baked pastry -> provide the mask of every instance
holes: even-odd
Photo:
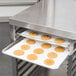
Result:
[[[25,41],[27,42],[25,43],[31,44],[35,44],[37,42],[35,40],[29,39]]]
[[[41,45],[42,48],[47,49],[51,48],[53,46],[51,44],[45,43]]]
[[[54,60],[50,59],[46,59],[45,61],[44,59],[44,64],[50,66],[55,64]]]
[[[45,51],[43,49],[39,48],[35,49],[34,48],[34,53],[37,54],[41,54]]]
[[[52,52],[51,52],[47,54],[48,58],[57,58],[58,55],[56,53]]]
[[[32,36],[37,36],[39,34],[36,32],[30,32],[29,35]]]
[[[54,40],[55,43],[59,43],[60,44],[65,42],[65,40],[61,38],[58,38]]]
[[[43,40],[48,40],[52,38],[51,36],[47,35],[42,35],[41,38]]]
[[[62,47],[59,46],[55,48],[55,51],[58,52],[64,52],[66,50],[64,49],[66,48]]]
[[[24,55],[24,51],[20,50],[16,50],[12,53],[17,56],[21,56]]]
[[[27,54],[27,59],[30,60],[37,60],[39,58],[34,54],[29,54],[28,56]]]
[[[22,45],[21,48],[23,50],[29,50],[30,48],[30,46],[28,45]]]

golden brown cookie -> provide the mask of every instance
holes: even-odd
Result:
[[[47,54],[48,58],[57,58],[58,55],[56,53],[52,52],[51,52]]]
[[[55,43],[59,43],[60,44],[65,42],[65,40],[60,38],[58,38],[54,40]]]
[[[51,48],[53,46],[51,44],[45,43],[41,45],[42,48],[47,49]]]
[[[64,49],[66,48],[62,47],[59,46],[55,48],[55,51],[58,52],[64,52],[66,50]]]
[[[20,50],[16,50],[12,53],[17,56],[21,56],[24,55],[24,51]]]
[[[32,36],[37,36],[39,34],[36,32],[30,32],[29,35]]]
[[[29,54],[28,56],[27,54],[27,59],[30,60],[37,60],[39,58],[34,54]]]
[[[54,60],[50,59],[46,59],[45,61],[44,59],[44,64],[50,66],[55,64]]]
[[[23,50],[29,50],[30,48],[30,46],[28,45],[22,45],[21,48]]]
[[[48,40],[52,38],[51,36],[47,35],[42,35],[41,38],[43,40]]]
[[[34,48],[34,53],[37,54],[41,54],[45,51],[43,49],[39,48],[35,49]]]
[[[35,44],[37,42],[35,40],[29,39],[25,41],[27,42],[25,43],[31,44]]]

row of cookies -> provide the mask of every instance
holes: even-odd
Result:
[[[68,53],[67,49],[63,47],[57,46],[51,45],[53,44],[44,43],[30,39],[24,38],[26,39],[24,39],[15,45],[11,47],[13,48],[8,49],[5,53],[8,55],[21,59],[27,61],[40,65],[51,69],[55,69],[59,67],[60,65],[65,59],[68,55]]]
[[[33,39],[40,41],[44,41],[43,42],[52,44],[64,47],[68,47],[69,46],[71,41],[70,40],[61,38],[56,36],[44,34],[45,33],[41,33],[29,30],[27,30],[19,34],[20,35],[24,37],[30,38]]]

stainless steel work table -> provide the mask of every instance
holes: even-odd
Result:
[[[2,26],[2,25],[4,25],[4,28],[7,25],[8,27],[11,27],[8,25],[9,19],[11,16],[14,16],[16,14],[24,10],[24,9],[28,8],[29,6],[11,6],[9,7],[9,6],[6,6],[6,7],[2,6],[0,7],[0,10],[1,10],[1,14],[0,14],[0,22],[1,22],[1,24],[0,25]],[[59,70],[54,70],[53,72],[51,69],[49,73],[49,76],[51,75],[51,76],[57,76],[57,75],[62,76],[63,75],[63,76],[68,76],[66,74],[68,74],[66,73],[66,68],[67,68],[66,65],[65,65],[66,63],[64,63],[64,65]],[[23,19],[24,15],[19,17],[19,18],[14,18],[14,20],[16,20],[17,21],[18,20],[18,22],[14,24],[13,22],[13,25],[22,25],[19,23],[19,20],[21,22],[20,20],[23,20],[23,22],[24,24],[22,24],[24,27],[25,23]],[[24,14],[25,12],[21,13],[20,15]],[[15,63],[15,61],[13,60],[13,63]],[[15,70],[14,70],[14,74],[15,74]],[[8,75],[8,76],[11,76],[11,75]],[[15,69],[15,67],[13,67]],[[65,69],[64,71],[63,69]],[[35,29],[35,28],[32,28]],[[2,22],[4,22],[2,23]],[[46,31],[44,30],[44,31]],[[27,18],[27,17],[26,17]],[[6,22],[6,23],[5,22]],[[5,24],[5,25],[4,24]],[[7,28],[7,27],[6,27]],[[10,32],[10,31],[9,31]],[[5,36],[4,36],[5,37]],[[9,42],[10,43],[10,42]],[[8,59],[8,58],[7,58]],[[15,65],[15,64],[14,64]],[[12,68],[12,67],[11,68]],[[61,73],[60,73],[61,72]],[[14,75],[15,76],[15,75]]]
[[[54,11],[52,12],[50,12],[50,17],[52,18],[49,18],[49,14],[47,19],[47,16],[46,16],[48,12],[46,12],[47,8],[47,7],[43,9],[41,8],[43,8],[42,3],[39,3],[28,9],[26,10],[28,11],[25,10],[18,14],[12,17],[11,16],[10,23],[12,25],[14,25],[19,27],[22,26],[24,28],[30,29],[38,31],[40,30],[40,32],[44,32],[50,34],[50,33],[54,35],[60,36],[66,38],[76,40],[76,29],[75,31],[76,26],[75,23],[76,25],[75,18],[76,18],[75,15],[76,11],[75,10],[76,6],[75,1],[69,0],[63,0],[65,1],[61,0],[57,0],[55,4],[56,4],[54,8],[53,6],[54,5],[50,4],[52,5],[50,9],[52,10],[50,11]],[[63,68],[62,70],[61,68],[57,70],[53,70],[52,72],[52,69],[49,73],[49,75],[53,75],[55,76],[56,73],[56,76],[57,76],[59,70],[60,72],[61,70],[64,71],[63,69],[66,68],[65,69],[67,68],[64,64]],[[45,3],[43,4],[46,4],[47,1],[45,0]],[[64,75],[62,74],[60,75],[58,76],[60,76]],[[53,7],[55,10],[52,9]],[[62,10],[61,12],[59,11]],[[70,76],[71,76],[71,75],[67,75]],[[47,5],[43,5],[45,6]],[[69,73],[70,74],[70,70]],[[64,76],[66,76],[65,74]],[[70,59],[71,61],[71,58]]]

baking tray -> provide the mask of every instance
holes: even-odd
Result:
[[[21,32],[16,33],[21,36],[25,37],[39,41],[46,43],[47,43],[60,46],[65,47],[66,47],[66,48],[70,46],[70,45],[73,41],[69,39],[64,38],[57,36],[56,36],[49,34],[44,33],[36,31],[34,31],[26,29],[27,30],[25,30]],[[46,35],[51,36],[51,39],[46,40],[42,40],[41,37],[42,35]],[[57,38],[65,40],[65,42],[63,43],[55,43],[54,40],[57,39]],[[35,32],[39,34],[36,36],[30,36],[29,34],[31,32]]]
[[[29,62],[42,66],[50,69],[58,69],[59,67],[67,57],[69,55],[69,51],[67,49],[64,55],[62,53],[61,56],[58,57],[61,57],[60,60],[55,61],[58,62],[56,65],[49,66],[45,65],[42,63],[41,64],[42,60],[46,57],[43,57],[45,55],[39,57],[42,57],[40,60],[41,61],[35,61],[35,62],[27,60],[27,59],[16,56],[13,55],[9,53],[9,49],[10,49],[15,46],[23,40],[26,38],[22,37],[19,37],[16,41],[9,45],[4,49],[3,48],[2,53],[16,58]]]

